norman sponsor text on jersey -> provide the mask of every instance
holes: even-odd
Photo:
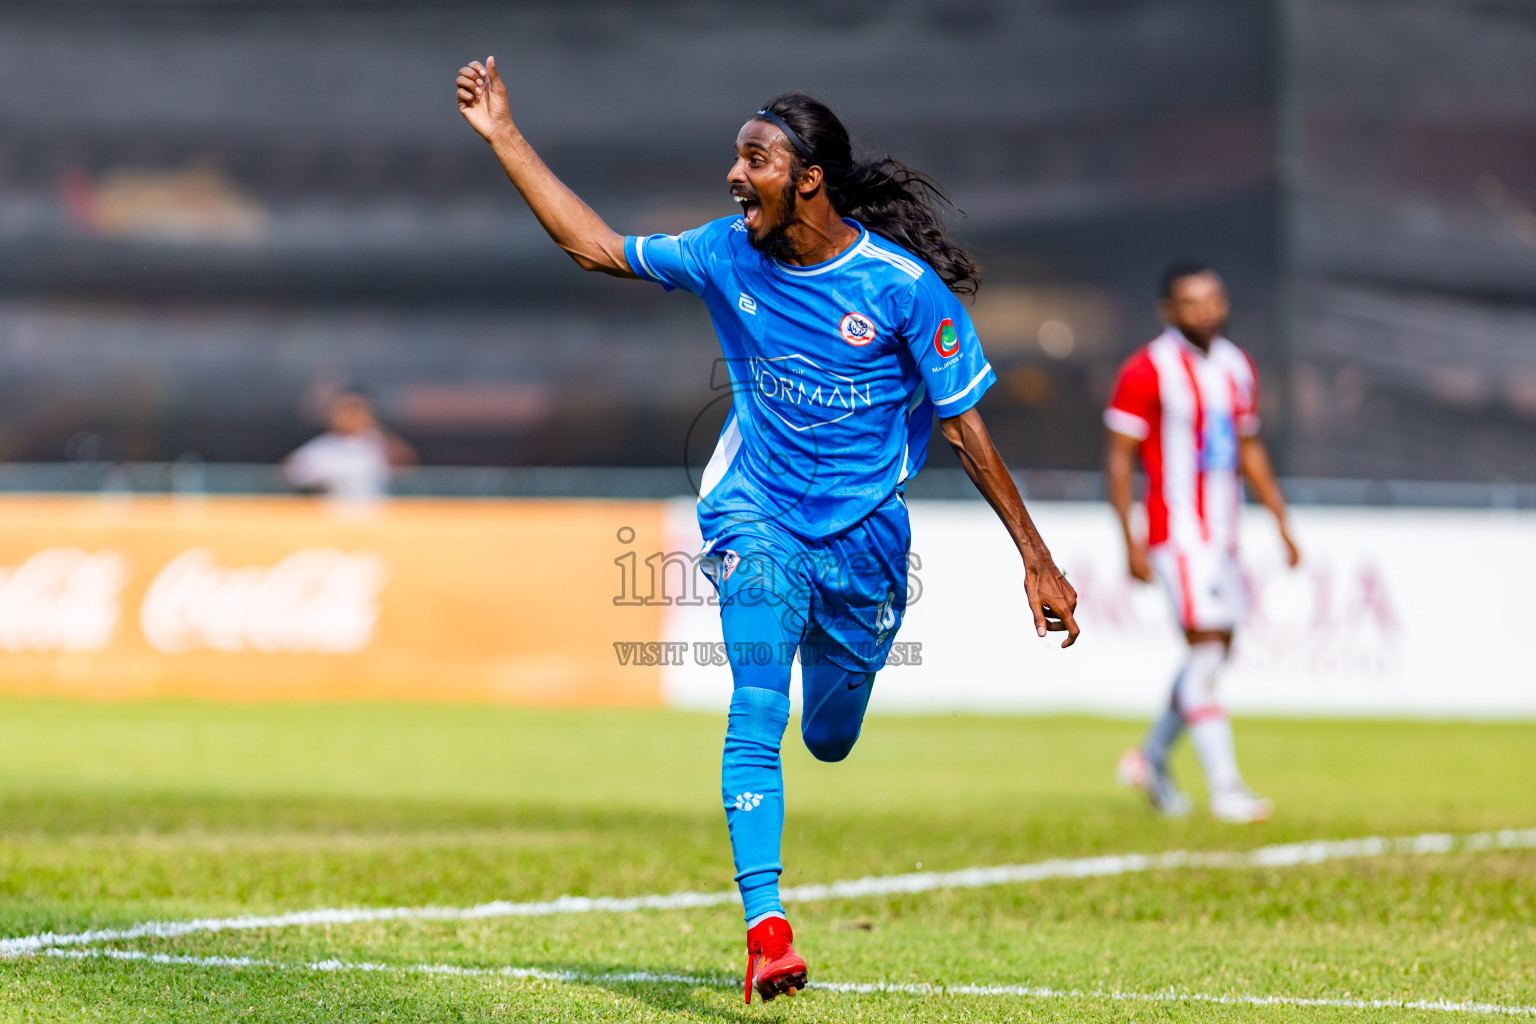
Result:
[[[851,378],[826,370],[805,356],[794,354],[788,356],[750,359],[754,389],[759,395],[797,406],[818,406],[830,410],[842,410],[841,414],[831,419],[789,425],[794,429],[804,429],[826,422],[835,422],[848,416],[859,406],[868,407],[873,405],[871,384],[860,386]],[[809,376],[808,367],[827,375],[831,380],[805,379]]]

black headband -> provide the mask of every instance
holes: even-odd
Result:
[[[783,134],[803,160],[809,163],[814,162],[811,151],[792,128],[781,118],[776,114],[766,109],[760,109],[754,116],[766,120],[781,130]]]

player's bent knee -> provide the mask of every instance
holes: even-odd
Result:
[[[834,684],[826,687],[827,679],[817,679],[810,692],[825,688],[825,694],[815,706],[807,709],[801,725],[802,737],[807,748],[819,761],[836,762],[847,758],[859,738],[874,674],[838,672]]]
[[[817,760],[824,762],[839,762],[849,756],[862,730],[857,726],[852,729],[831,729],[813,725],[802,732],[806,747]]]

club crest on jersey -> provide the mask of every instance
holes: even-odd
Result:
[[[860,313],[849,313],[842,318],[839,327],[842,338],[848,343],[857,347],[862,347],[876,339],[877,331],[872,320]]]
[[[941,321],[934,337],[934,346],[938,355],[944,358],[949,358],[958,353],[960,345],[957,333],[951,319],[946,318]]]

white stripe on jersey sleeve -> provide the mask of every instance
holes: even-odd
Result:
[[[906,273],[915,279],[921,278],[922,269],[914,263],[898,255],[879,248],[873,245],[868,245],[866,254],[889,264]]]
[[[1104,409],[1103,422],[1111,431],[1144,441],[1151,433],[1151,424],[1143,418],[1119,408],[1112,407]]]
[[[658,282],[663,283],[650,266],[644,255],[644,250],[647,240],[647,236],[640,235],[636,237],[635,249],[637,258],[641,265],[641,269],[645,275]]]
[[[879,249],[880,254],[884,257],[906,264],[916,275],[920,276],[923,269],[922,265],[915,259],[903,252]],[[872,248],[877,248],[872,238],[870,244]]]
[[[909,267],[914,278],[921,277],[925,268],[924,264],[899,254],[887,254],[894,255],[899,262]]]
[[[991,370],[989,361],[983,367],[964,389],[954,395],[941,399],[934,399],[933,403],[936,407],[954,403],[976,388]]]
[[[880,248],[871,240],[868,244],[870,254],[901,268],[914,277],[920,277],[923,269],[916,261],[900,253],[894,252]]]

